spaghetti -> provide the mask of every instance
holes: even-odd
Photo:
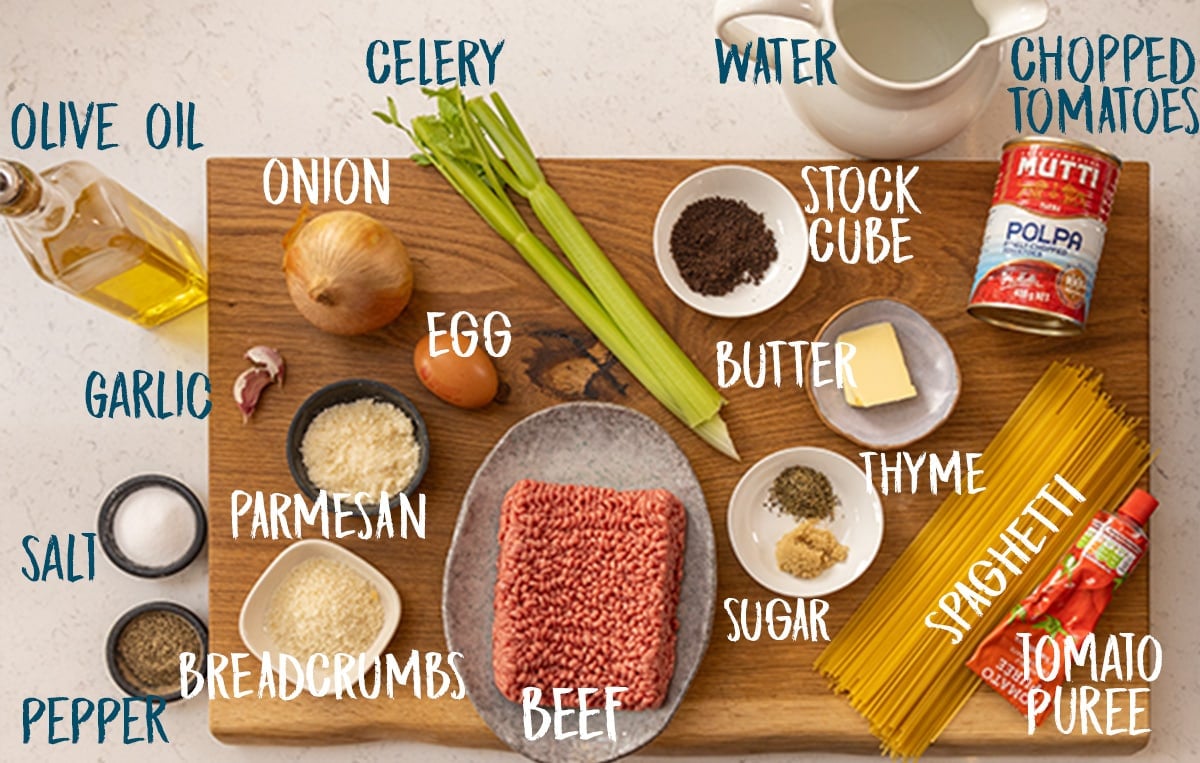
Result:
[[[1113,405],[1093,369],[1057,362],[1041,377],[976,462],[988,477],[984,492],[950,495],[816,661],[816,667],[869,723],[885,754],[905,758],[918,758],[936,739],[981,683],[964,664],[984,637],[1061,558],[1098,510],[1114,508],[1142,476],[1151,460],[1148,444],[1135,432],[1138,422]],[[970,574],[971,568],[1006,531],[1041,537],[1037,518],[1021,512],[1037,496],[1047,494],[1079,510],[1056,518],[1059,531],[1045,536],[1044,544],[1016,578],[1008,582],[957,641],[925,620],[939,610],[941,597]],[[1087,500],[1084,507],[1061,482],[1065,481]]]

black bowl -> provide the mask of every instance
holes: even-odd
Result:
[[[98,533],[102,548],[110,560],[120,569],[134,576],[146,578],[160,578],[179,572],[194,561],[204,544],[206,535],[207,521],[203,506],[193,491],[181,482],[171,477],[159,474],[146,474],[133,477],[120,484],[111,491],[102,504],[98,518]],[[127,557],[116,541],[113,528],[115,516],[120,507],[129,496],[141,489],[152,486],[165,487],[181,494],[192,509],[195,517],[195,536],[190,546],[179,559],[163,567],[149,567],[137,563]]]
[[[203,671],[207,658],[208,648],[208,632],[205,623],[192,611],[178,604],[167,601],[154,601],[137,606],[123,614],[110,629],[105,649],[107,666],[110,675],[119,688],[131,697],[139,697],[148,696],[146,687],[139,686],[131,677],[125,675],[118,663],[116,648],[120,635],[128,624],[138,616],[148,612],[163,611],[180,616],[194,629],[199,638],[201,646],[194,669]],[[168,702],[178,700],[183,696],[178,688],[168,694],[156,695]]]
[[[305,433],[315,417],[329,407],[366,398],[394,405],[406,414],[413,423],[414,436],[420,449],[420,460],[412,479],[402,492],[404,496],[413,497],[428,467],[430,446],[427,428],[418,410],[406,396],[391,386],[369,379],[349,379],[330,384],[316,391],[301,404],[293,418],[287,434],[286,446],[289,469],[301,491],[311,500],[316,500],[321,490],[309,478],[301,453],[301,444]],[[401,494],[390,496],[389,509],[397,510],[402,502]],[[380,507],[362,507],[370,514],[377,514]]]

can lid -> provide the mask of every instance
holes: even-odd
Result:
[[[1071,336],[1080,334],[1084,329],[1084,324],[1058,313],[1025,306],[1000,303],[977,302],[968,305],[967,312],[974,317],[992,325],[1001,328],[1046,336]]]
[[[1140,489],[1135,489],[1116,512],[1132,519],[1140,525],[1144,525],[1146,521],[1159,505],[1157,499],[1147,492]]]

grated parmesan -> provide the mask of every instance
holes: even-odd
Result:
[[[381,630],[383,623],[383,609],[378,591],[371,583],[346,565],[330,559],[318,557],[302,562],[293,569],[272,597],[267,612],[266,627],[278,650],[303,661],[315,654],[331,655],[341,653],[356,655],[366,652]]]
[[[331,493],[401,493],[411,482],[419,465],[421,450],[416,440],[412,421],[403,411],[394,405],[369,398],[364,398],[351,402],[331,406],[316,416],[306,430],[301,445],[301,456],[309,477],[316,486]]]

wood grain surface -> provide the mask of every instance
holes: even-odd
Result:
[[[621,403],[647,413],[665,427],[688,455],[703,485],[717,537],[719,591],[711,647],[680,711],[649,752],[743,753],[776,750],[878,751],[864,721],[810,668],[822,645],[788,641],[731,642],[726,597],[768,602],[774,595],[751,580],[733,555],[725,528],[727,501],[747,466],[779,448],[806,444],[829,448],[859,463],[861,449],[821,425],[805,392],[795,387],[728,390],[725,417],[744,460],[737,464],[710,449],[659,406],[591,337],[530,270],[433,171],[392,159],[390,206],[357,206],[384,221],[406,242],[415,265],[416,293],[406,312],[388,328],[351,339],[324,334],[307,323],[290,304],[281,270],[281,239],[298,215],[295,203],[272,206],[263,199],[263,159],[211,159],[208,166],[210,296],[209,363],[214,402],[210,423],[210,648],[220,654],[247,652],[236,626],[241,605],[255,579],[288,542],[231,537],[229,495],[235,490],[295,493],[285,460],[285,434],[296,407],[314,390],[334,380],[365,375],[398,387],[420,407],[430,429],[432,461],[421,490],[428,496],[427,538],[344,542],[394,581],[404,600],[404,617],[388,650],[406,657],[411,651],[446,652],[440,615],[443,566],[462,496],[476,468],[503,431],[531,412],[584,396]],[[917,308],[947,336],[962,369],[963,387],[957,410],[941,429],[907,449],[916,452],[981,451],[1051,360],[1068,357],[1105,370],[1107,390],[1148,428],[1149,172],[1145,163],[1126,164],[1113,212],[1088,329],[1081,338],[1047,338],[996,329],[964,313],[998,165],[990,162],[922,162],[910,189],[920,209],[904,227],[909,262],[874,265],[810,262],[799,286],[781,306],[753,318],[720,321],[693,311],[670,294],[654,267],[651,233],[659,204],[678,181],[715,162],[695,160],[547,160],[546,174],[627,279],[707,376],[715,379],[715,341],[810,340],[828,317],[846,303],[869,296],[898,296]],[[210,702],[210,729],[222,742],[321,744],[396,737],[461,746],[498,745],[468,701],[415,699],[411,694],[375,701],[219,699]],[[512,391],[506,402],[475,412],[454,409],[428,394],[413,374],[412,346],[426,330],[425,311],[503,311],[514,321],[514,346],[497,365]],[[1027,737],[1024,717],[987,689],[977,692],[931,751],[970,754],[1046,751],[1132,751],[1146,744],[1147,737],[1062,736],[1049,727]],[[925,491],[884,496],[885,540],[874,565],[855,585],[829,597],[831,633],[836,631],[934,511],[940,499]],[[286,388],[269,388],[252,422],[244,426],[229,393],[248,347],[262,343],[278,347],[288,360]],[[1148,632],[1148,563],[1120,590],[1101,624],[1101,632]],[[803,205],[810,200],[800,174],[805,162],[749,161],[789,186]],[[258,662],[243,663],[256,690]]]

